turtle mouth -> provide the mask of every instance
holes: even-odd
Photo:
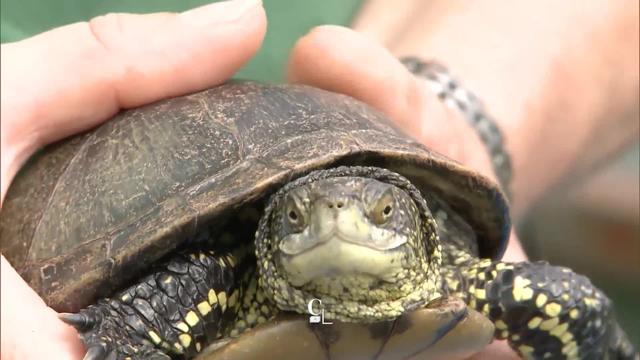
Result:
[[[361,288],[368,289],[378,282],[394,283],[398,276],[413,259],[411,252],[406,250],[400,245],[388,250],[380,250],[364,245],[359,241],[351,239],[336,231],[317,242],[314,246],[294,254],[290,254],[283,251],[278,251],[278,261],[290,284],[297,287],[301,287],[313,282],[322,283],[330,279],[339,283],[352,281],[350,288]],[[403,244],[407,241],[401,238]]]

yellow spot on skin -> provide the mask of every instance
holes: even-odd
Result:
[[[192,327],[196,325],[199,321],[199,317],[197,315],[194,311],[190,311],[186,314],[185,319],[186,323],[190,326]]]
[[[503,263],[497,263],[495,267],[497,271],[498,270],[501,270],[505,268],[505,264]]]
[[[183,332],[187,333],[188,331],[189,333],[189,327],[186,323],[182,322],[180,322],[176,324],[176,327]]]
[[[546,331],[548,331],[552,329],[558,325],[559,321],[559,319],[557,318],[552,318],[542,322],[540,325],[540,329]]]
[[[208,293],[208,301],[210,305],[213,305],[217,303],[218,301],[218,299],[214,290],[212,289],[210,289]]]
[[[183,334],[179,335],[179,340],[180,342],[184,348],[188,348],[190,345],[192,340],[190,335],[186,334]]]
[[[168,284],[172,282],[173,278],[172,276],[167,276],[163,281],[163,283]]]
[[[492,260],[490,259],[482,259],[478,265],[480,267],[487,267],[491,265],[492,264]]]
[[[545,307],[545,313],[551,317],[555,317],[559,315],[562,309],[561,305],[557,303],[548,303]]]
[[[479,273],[478,275],[478,279],[481,280],[485,280],[485,273]]]
[[[524,278],[520,276],[516,276],[514,279],[514,283],[512,292],[513,294],[514,300],[519,301],[525,301],[531,299],[533,296],[533,290],[527,287],[531,284],[530,280]]]
[[[573,335],[569,332],[565,332],[560,338],[561,342],[565,344],[569,342],[569,341],[573,339]]]
[[[201,350],[201,344],[200,342],[196,342],[195,347],[197,352],[200,352]]]
[[[182,354],[184,351],[184,349],[181,344],[176,342],[175,344],[174,342],[174,348],[177,353]]]
[[[529,319],[528,325],[529,329],[534,329],[538,327],[542,321],[542,318],[538,317],[535,317],[530,320]]]
[[[492,269],[491,274],[493,279],[495,279],[497,276],[497,271],[493,270]]]
[[[239,295],[237,290],[235,291],[234,291],[232,295],[229,297],[228,302],[228,306],[231,307],[235,306],[236,303]]]
[[[584,297],[583,300],[585,304],[586,305],[590,307],[595,307],[597,300],[593,298],[588,297]]]
[[[128,294],[126,294],[121,297],[121,301],[126,302],[128,302],[131,298],[132,297]]]
[[[515,283],[512,291],[514,299],[514,300],[519,301],[525,301],[531,299],[533,296],[533,291],[531,288],[519,286]],[[517,276],[516,279],[518,278]]]
[[[570,310],[569,315],[572,319],[576,319],[578,318],[580,313],[579,314],[579,310],[575,309],[571,309],[573,310]]]
[[[475,292],[475,297],[478,299],[484,300],[486,297],[486,293],[484,289],[476,289]]]
[[[507,325],[501,320],[497,320],[495,323],[496,328],[502,330],[503,330],[507,329]]]
[[[553,328],[550,332],[550,334],[556,337],[561,338],[562,336],[566,331],[568,327],[568,323],[563,323]]]
[[[207,301],[203,301],[197,305],[197,308],[201,315],[206,316],[212,309],[208,302]]]
[[[457,290],[458,289],[459,281],[455,280],[451,279],[448,284],[450,289],[455,290]]]
[[[483,314],[487,315],[487,313],[488,315],[490,311],[489,306],[489,304],[487,303],[486,305],[485,303],[482,309]]]
[[[534,352],[534,348],[531,347],[526,345],[522,345],[518,347],[518,349],[522,355],[526,356]]]
[[[541,293],[541,294],[538,295],[536,299],[536,306],[540,308],[546,303],[547,299],[548,299],[546,295]]]
[[[222,291],[217,295],[218,301],[223,312],[226,310],[227,304],[227,297],[225,292],[223,291]]]
[[[520,340],[520,336],[516,334],[515,334],[511,336],[511,340],[513,341],[517,341]]]
[[[500,338],[503,339],[504,339],[508,338],[509,334],[510,333],[506,330],[503,330],[500,334]]]
[[[162,341],[162,340],[158,334],[154,331],[149,331],[148,334],[151,339],[153,342],[153,343],[157,345],[161,343]]]
[[[563,347],[561,351],[563,354],[567,355],[573,351],[573,350],[577,350],[577,343],[574,341],[571,342]]]

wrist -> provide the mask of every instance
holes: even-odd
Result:
[[[492,166],[490,156],[485,145],[481,140],[478,133],[466,120],[463,113],[457,109],[447,106],[424,81],[418,81],[419,85],[418,96],[423,99],[420,116],[415,116],[413,124],[407,124],[411,136],[432,149],[468,167],[497,182],[497,178]]]

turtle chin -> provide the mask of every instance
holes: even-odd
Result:
[[[403,241],[403,245],[387,250],[382,250],[360,245],[340,236],[333,236],[317,245],[298,254],[277,253],[277,262],[281,271],[291,286],[302,290],[320,299],[329,298],[350,300],[366,303],[373,303],[397,298],[406,295],[398,286],[402,279],[408,277],[408,268],[416,259],[410,247]]]
[[[414,240],[399,241],[400,245],[391,249],[382,250],[355,243],[342,236],[334,235],[318,244],[299,253],[289,254],[283,251],[275,252],[274,260],[277,276],[287,290],[273,297],[282,310],[291,310],[301,313],[307,313],[307,304],[314,299],[321,300],[327,318],[350,322],[368,322],[392,319],[407,311],[424,305],[427,300],[433,297],[434,283],[429,281],[427,271],[419,264],[423,264],[415,248],[411,246]],[[281,294],[297,294],[302,299],[294,300],[298,296],[291,297]]]

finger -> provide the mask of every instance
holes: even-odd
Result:
[[[304,83],[329,90],[346,94],[366,102],[384,113],[410,135],[437,151],[477,169],[490,177],[494,177],[488,157],[478,136],[462,118],[460,114],[442,105],[423,80],[415,77],[390,53],[378,43],[370,38],[357,33],[349,29],[336,26],[321,26],[313,30],[297,42],[290,56],[288,70],[289,81]]]
[[[2,45],[2,149],[19,160],[12,164],[14,170],[35,148],[69,135],[92,127],[116,113],[121,108],[134,107],[160,99],[195,91],[221,83],[230,77],[257,51],[265,34],[266,22],[264,11],[259,0],[243,0],[211,4],[179,14],[163,13],[145,15],[111,14],[95,18],[88,22],[73,24],[49,31],[23,41]],[[6,182],[3,175],[3,190]]]
[[[393,11],[389,11],[388,0],[367,0],[359,10],[351,25],[351,28],[374,39],[387,46],[397,43],[408,24],[413,24],[424,13],[431,4],[422,0],[404,0],[395,3]]]
[[[46,306],[34,291],[22,279],[3,256],[0,256],[0,275],[1,279],[0,304],[1,309],[0,326],[3,330],[1,338],[2,359],[42,359],[51,358],[51,354],[56,354],[55,358],[62,360],[80,359],[84,351],[76,332],[72,327],[58,320],[56,312]],[[39,345],[34,346],[34,340]]]

